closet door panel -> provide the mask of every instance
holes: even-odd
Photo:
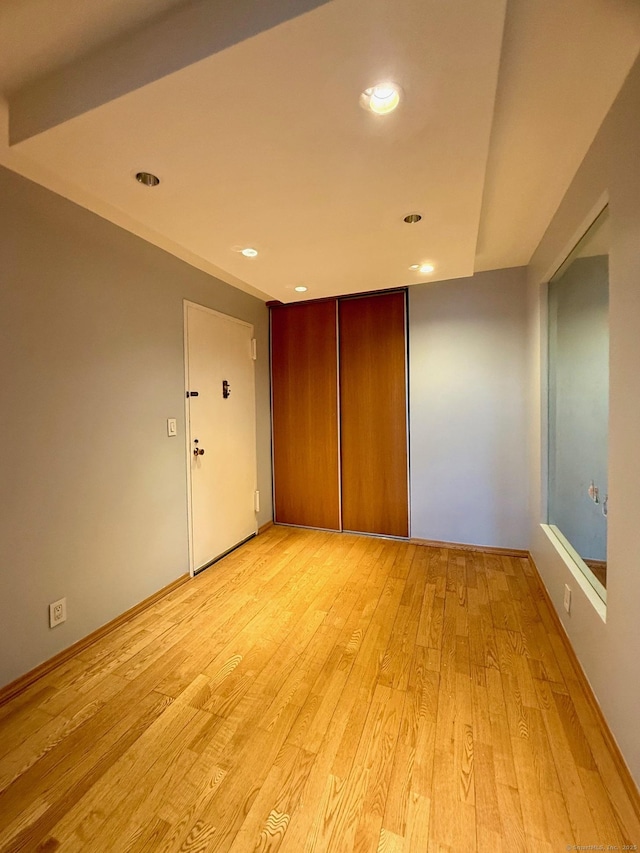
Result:
[[[345,530],[406,537],[409,531],[408,508],[407,423],[406,368],[405,294],[398,292],[368,297],[341,300],[339,310],[340,344],[341,435],[342,485],[342,523]]]
[[[274,490],[275,522],[339,530],[340,522],[337,361],[337,305],[335,299],[322,302],[276,307],[271,309],[271,345]]]

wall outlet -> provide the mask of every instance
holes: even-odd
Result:
[[[564,595],[564,608],[567,613],[571,612],[570,611],[571,603],[571,590],[569,586],[565,584]]]
[[[49,615],[50,627],[52,628],[66,621],[67,613],[66,598],[63,598],[55,602],[54,602],[49,605]]]

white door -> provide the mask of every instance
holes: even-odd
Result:
[[[185,334],[188,450],[190,473],[190,548],[191,569],[196,572],[257,532],[255,506],[257,482],[253,329],[251,325],[195,304],[185,302]]]

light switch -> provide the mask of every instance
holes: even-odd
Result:
[[[167,432],[168,436],[177,436],[177,418],[168,418],[167,421]]]

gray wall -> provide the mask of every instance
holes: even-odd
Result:
[[[548,522],[557,526],[584,559],[606,561],[607,521],[601,509],[608,491],[608,414],[609,346],[608,319],[608,255],[576,258],[558,280],[549,285],[549,465]],[[587,493],[592,480],[599,490],[599,503],[594,503]]]
[[[526,448],[526,280],[524,267],[476,274],[470,278],[411,287],[409,293],[411,535],[416,538],[507,548],[527,548],[528,503]]]
[[[529,265],[529,303],[531,308],[530,415],[531,551],[555,606],[636,782],[640,785],[640,738],[638,734],[638,710],[640,703],[640,492],[637,481],[640,468],[640,289],[640,159],[637,152],[640,133],[640,61],[635,64]],[[609,333],[610,337],[608,566],[606,623],[599,617],[587,595],[539,525],[544,513],[543,461],[545,413],[544,361],[545,345],[545,282],[593,220],[608,196],[611,236],[609,263]],[[562,599],[565,582],[573,589],[571,615],[564,613]]]
[[[188,571],[186,468],[184,436],[183,298],[254,323],[258,344],[257,391],[259,487],[261,491],[260,524],[271,518],[271,487],[267,309],[263,303],[199,271],[62,198],[6,170],[0,168],[0,347],[2,370],[0,417],[0,474],[3,492],[0,519],[0,684],[6,683],[84,636]],[[65,595],[69,621],[53,630],[48,628],[48,603]],[[178,418],[178,437],[167,438],[166,417]]]

